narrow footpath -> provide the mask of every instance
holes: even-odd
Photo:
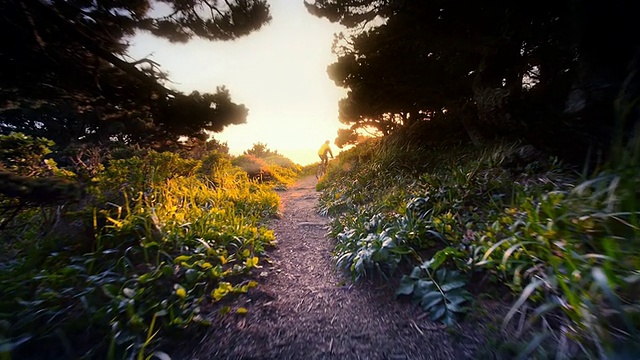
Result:
[[[314,176],[301,179],[289,190],[281,192],[283,217],[270,223],[276,233],[277,247],[269,253],[271,264],[263,264],[259,286],[251,291],[241,304],[250,311],[245,315],[228,315],[206,335],[189,359],[434,359],[469,359],[478,344],[477,340],[456,333],[430,321],[418,307],[407,301],[400,302],[394,299],[392,287],[377,288],[371,284],[352,285],[345,276],[337,273],[331,256],[332,240],[326,237],[328,219],[318,216],[315,209],[319,195],[315,189],[316,180]],[[458,329],[458,333],[468,333],[469,329]]]

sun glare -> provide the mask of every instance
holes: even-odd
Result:
[[[186,44],[172,44],[147,34],[140,34],[133,39],[132,56],[136,58],[148,57],[159,63],[175,82],[168,85],[185,92],[196,90],[203,92],[213,92],[218,85],[226,85],[234,102],[245,104],[249,110],[247,124],[227,127],[223,132],[214,134],[215,139],[227,143],[232,154],[237,155],[252,147],[254,143],[261,142],[301,165],[317,162],[317,150],[325,140],[334,140],[339,126],[338,115],[338,100],[346,95],[346,90],[337,87],[327,76],[326,67],[336,59],[331,50],[333,34],[341,30],[339,26],[314,17],[307,13],[302,1],[277,0],[270,2],[273,19],[270,24],[254,34],[233,42],[213,42],[194,40]]]

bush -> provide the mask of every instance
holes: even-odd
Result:
[[[10,353],[18,358],[29,356],[45,347],[52,358],[117,358],[146,357],[159,350],[163,335],[209,324],[210,320],[203,305],[214,303],[222,311],[230,311],[224,305],[229,297],[246,292],[258,284],[250,278],[274,239],[274,233],[260,224],[277,213],[280,199],[270,186],[249,181],[247,174],[232,166],[228,157],[215,152],[203,157],[202,161],[182,158],[175,154],[150,152],[125,159],[111,160],[92,180],[89,195],[76,205],[56,209],[55,214],[35,210],[21,213],[13,221],[13,230],[0,232],[7,255],[0,268],[0,324],[12,324],[0,327],[0,358]]]
[[[414,269],[402,277],[397,296],[411,296],[435,319],[449,324],[468,308],[464,306],[470,298],[466,291],[487,293],[498,297],[511,296],[516,299],[512,311],[506,314],[505,325],[520,312],[527,318],[526,326],[511,332],[510,336],[528,334],[533,339],[526,351],[537,349],[535,345],[544,342],[546,349],[556,351],[562,356],[577,356],[580,352],[589,357],[615,356],[622,349],[637,351],[632,345],[640,319],[640,295],[637,291],[640,260],[637,252],[639,235],[640,173],[631,146],[624,157],[630,166],[610,165],[609,170],[581,180],[572,168],[518,143],[497,144],[481,149],[455,144],[430,148],[416,139],[391,136],[384,139],[372,140],[342,153],[316,188],[322,190],[319,212],[332,217],[330,234],[336,239],[335,255],[338,266],[351,274],[356,280],[379,273],[389,276],[401,269]]]
[[[283,156],[278,154],[269,153],[266,157],[262,158],[251,154],[247,154],[236,157],[232,160],[233,165],[240,167],[248,174],[250,179],[256,180],[262,182],[270,182],[284,186],[290,185],[293,181],[300,173],[302,168]]]

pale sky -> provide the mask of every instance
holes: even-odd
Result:
[[[326,67],[337,59],[331,52],[332,36],[343,28],[307,13],[302,0],[270,0],[272,21],[259,31],[233,42],[212,42],[195,39],[186,44],[173,44],[144,33],[133,38],[129,54],[136,59],[146,57],[158,62],[174,83],[170,86],[186,93],[196,90],[203,92],[215,92],[216,86],[225,85],[229,90],[233,101],[246,105],[250,112],[245,125],[230,125],[221,133],[213,134],[216,139],[228,143],[231,153],[237,155],[250,148],[257,142],[266,143],[270,149],[275,150],[299,164],[304,165],[318,161],[317,150],[325,140],[331,140],[334,156],[339,151],[333,143],[340,124],[338,120],[338,100],[346,95],[346,90],[339,88],[327,76]]]

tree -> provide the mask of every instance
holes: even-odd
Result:
[[[358,127],[362,124],[376,127],[384,134],[398,126],[402,126],[444,115],[451,118],[458,114],[464,119],[477,118],[484,126],[495,121],[502,126],[509,120],[507,97],[517,98],[521,93],[523,75],[533,68],[524,52],[527,46],[540,46],[540,41],[526,43],[522,38],[540,29],[535,10],[528,11],[524,6],[502,1],[485,2],[459,1],[454,4],[444,1],[405,2],[401,1],[321,1],[306,5],[312,12],[347,25],[365,27],[347,40],[347,46],[340,47],[338,62],[329,67],[329,74],[337,83],[350,89],[348,96],[340,103],[341,119]],[[472,121],[464,121],[472,140],[477,140],[475,128],[480,127]],[[386,17],[385,21],[363,26],[377,17]],[[562,10],[556,5],[555,11],[561,14]],[[524,22],[529,28],[521,28]]]
[[[202,0],[172,0],[94,1],[80,0],[58,1],[26,0],[22,1],[4,0],[0,2],[0,32],[11,35],[0,46],[0,65],[3,70],[0,76],[0,132],[21,131],[29,133],[51,133],[60,139],[97,142],[117,140],[161,146],[175,143],[180,136],[206,137],[205,131],[220,131],[227,125],[245,123],[248,109],[232,102],[228,89],[220,86],[214,94],[192,93],[188,95],[166,88],[167,79],[157,63],[149,59],[129,59],[127,38],[139,31],[146,31],[174,42],[185,42],[195,37],[211,40],[232,40],[259,29],[270,20],[269,7],[265,0],[228,0],[223,2]]]
[[[340,121],[350,126],[351,135],[342,130],[339,143],[344,144],[346,139],[358,139],[354,132],[364,128],[374,129],[382,135],[387,135],[399,127],[412,125],[417,122],[442,117],[461,98],[470,97],[469,89],[471,81],[470,73],[474,64],[467,59],[469,55],[449,46],[440,39],[439,34],[428,31],[425,24],[433,20],[426,16],[416,16],[414,11],[406,11],[395,15],[382,24],[356,34],[347,39],[338,37],[333,51],[339,55],[338,61],[328,67],[329,75],[337,85],[350,89],[347,96],[339,102]],[[442,61],[442,57],[449,57],[449,62]],[[340,45],[340,41],[347,44]]]
[[[614,98],[624,89],[628,105],[639,93],[638,61],[640,40],[626,37],[633,31],[632,3],[628,0],[581,2],[568,0],[558,2],[544,1],[533,6],[525,2],[460,0],[455,2],[440,0],[411,1],[395,0],[318,0],[305,3],[311,13],[352,28],[352,36],[338,38],[338,61],[329,67],[328,72],[338,85],[349,88],[348,96],[340,102],[341,119],[353,130],[365,126],[374,126],[383,134],[405,124],[404,114],[414,114],[413,119],[418,121],[436,118],[462,122],[471,142],[480,143],[489,136],[511,134],[539,143],[570,144],[580,152],[596,137],[605,138],[611,133],[614,114]]]
[[[269,149],[267,144],[260,142],[258,142],[253,144],[252,148],[245,150],[243,154],[246,155],[252,155],[261,158],[265,158],[276,155],[279,155],[277,151],[278,150],[273,150]]]

